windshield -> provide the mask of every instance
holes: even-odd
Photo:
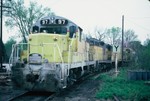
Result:
[[[41,28],[40,31],[42,33],[49,33],[62,34],[67,34],[67,28],[65,27],[51,27],[49,28]]]

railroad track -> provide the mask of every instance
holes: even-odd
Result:
[[[66,89],[63,90],[57,93],[42,92],[27,92],[29,91],[25,92],[24,92],[16,96],[11,98],[8,100],[6,101],[49,101],[58,96],[60,96],[58,95],[65,92],[69,89],[75,89],[77,85],[80,85],[81,84],[89,78],[91,77],[95,79],[101,74],[98,73],[91,73],[93,74],[86,75],[78,80],[74,85],[72,85]]]
[[[12,101],[18,98],[23,96],[29,92],[27,91],[25,92],[24,92],[14,97],[12,97],[6,101]]]
[[[43,92],[25,92],[23,93],[11,98],[8,100],[6,101],[48,101],[54,97],[55,95],[55,93]]]

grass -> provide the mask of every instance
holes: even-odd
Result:
[[[113,76],[109,74],[111,73],[104,73],[97,78],[103,81],[102,85],[100,85],[100,88],[96,95],[97,98],[100,99],[113,99],[113,96],[116,96],[120,98],[120,99],[127,100],[144,101],[150,101],[150,86],[145,84],[145,81],[131,81],[127,80],[127,69],[123,68],[120,71],[119,75],[116,77]]]

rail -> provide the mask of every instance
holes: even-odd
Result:
[[[13,101],[27,94],[29,91],[25,91],[21,93],[20,94],[9,99],[6,101]]]
[[[13,97],[8,99],[7,101],[48,101],[56,96],[56,94],[51,92],[40,92],[36,91],[38,92],[30,91],[25,91],[15,96],[13,96]]]

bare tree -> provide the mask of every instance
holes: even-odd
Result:
[[[23,36],[23,39],[26,43],[26,35],[27,37],[30,32],[30,29],[34,22],[35,22],[43,16],[46,15],[50,14],[51,12],[49,8],[45,8],[42,6],[37,6],[39,5],[35,2],[30,2],[29,6],[27,7],[25,7],[24,2],[24,0],[12,0],[10,4],[10,6],[12,10],[8,16],[8,18],[6,22],[5,21],[5,25],[11,29],[12,31],[12,28],[18,28],[21,33],[21,36]]]
[[[106,36],[108,43],[112,45],[116,43],[121,44],[121,28],[117,27],[112,27],[111,29],[107,29]]]
[[[106,35],[107,29],[104,30],[96,27],[95,30],[95,35],[96,39],[101,40],[99,41],[104,41],[106,37]]]
[[[136,36],[134,31],[129,29],[130,30],[126,30],[124,36],[124,43],[127,48],[129,43],[129,42],[134,41],[137,39],[137,34]]]

